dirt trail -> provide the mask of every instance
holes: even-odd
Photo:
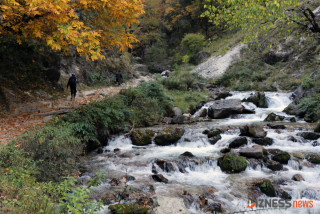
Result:
[[[75,101],[71,101],[70,96],[66,98],[61,98],[57,100],[52,101],[48,100],[42,100],[37,102],[31,103],[27,103],[18,105],[14,112],[9,114],[0,116],[0,143],[5,144],[19,135],[23,133],[27,130],[34,128],[42,124],[51,119],[55,116],[60,114],[64,114],[71,111],[79,106],[87,104],[93,101],[100,100],[106,97],[109,97],[118,94],[121,89],[124,89],[137,86],[140,82],[152,80],[150,76],[142,76],[137,79],[133,79],[128,82],[123,84],[120,86],[114,86],[97,89],[83,91],[79,90],[77,97]]]

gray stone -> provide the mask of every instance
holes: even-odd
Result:
[[[237,148],[242,146],[248,144],[247,138],[245,137],[236,137],[238,138],[234,138],[229,141],[229,148]]]
[[[186,207],[182,198],[176,198],[170,197],[158,196],[154,201],[154,208],[152,209],[150,213],[153,214],[190,214],[190,213]]]
[[[263,127],[255,125],[249,125],[251,126],[244,125],[246,126],[241,126],[240,129],[240,134],[241,132],[240,136],[247,136],[257,138],[262,138],[266,137],[267,133],[268,132],[264,131]]]
[[[257,158],[255,159],[263,158],[263,148],[262,146],[254,145],[253,147],[247,148],[242,148],[239,152],[240,155],[248,158]]]
[[[235,114],[239,114],[243,113],[243,110],[244,108],[241,103],[241,100],[237,99],[230,99],[228,100],[220,100],[214,101],[212,105],[209,107],[208,112],[208,116],[213,119],[216,119],[227,118],[232,115]]]
[[[292,180],[297,181],[304,181],[304,179],[302,175],[300,174],[295,174],[294,176],[293,174]]]
[[[174,116],[178,116],[182,115],[182,112],[180,108],[178,107],[173,107],[173,109],[172,109],[174,113]]]

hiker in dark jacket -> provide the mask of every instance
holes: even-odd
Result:
[[[76,86],[78,82],[78,78],[77,80],[76,75],[74,72],[71,77],[70,77],[67,85],[67,89],[70,85],[71,93],[71,101],[73,98],[74,100],[76,95],[77,89],[77,87]]]
[[[118,87],[122,82],[123,76],[122,75],[120,71],[119,70],[116,74],[116,82],[118,83]]]

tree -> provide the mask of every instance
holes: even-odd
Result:
[[[121,50],[131,46],[131,43],[135,41],[135,37],[126,30],[134,23],[138,22],[138,18],[143,12],[143,5],[141,0],[0,0],[0,33],[4,35],[12,35],[16,37],[18,43],[31,39],[35,39],[45,43],[55,50],[61,50],[67,54],[73,47],[80,55],[84,55],[88,59],[95,60],[104,58],[101,48],[118,48]]]
[[[203,16],[209,17],[210,21],[217,25],[221,25],[227,28],[238,28],[245,30],[247,33],[247,39],[252,39],[273,29],[280,27],[287,30],[284,26],[295,24],[298,24],[303,26],[314,33],[320,33],[320,29],[316,21],[313,13],[309,8],[301,6],[298,0],[206,0],[207,2],[205,6],[206,10],[202,15]]]

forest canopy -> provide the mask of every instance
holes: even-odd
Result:
[[[118,48],[123,51],[126,47],[131,47],[131,43],[137,39],[128,32],[128,28],[134,23],[138,22],[138,17],[144,13],[142,0],[1,0],[0,9],[0,34],[5,35],[12,35],[16,37],[18,43],[32,39],[44,42],[54,50],[61,50],[67,54],[73,47],[80,55],[84,55],[88,59],[95,60],[104,58],[102,51],[103,48]]]

